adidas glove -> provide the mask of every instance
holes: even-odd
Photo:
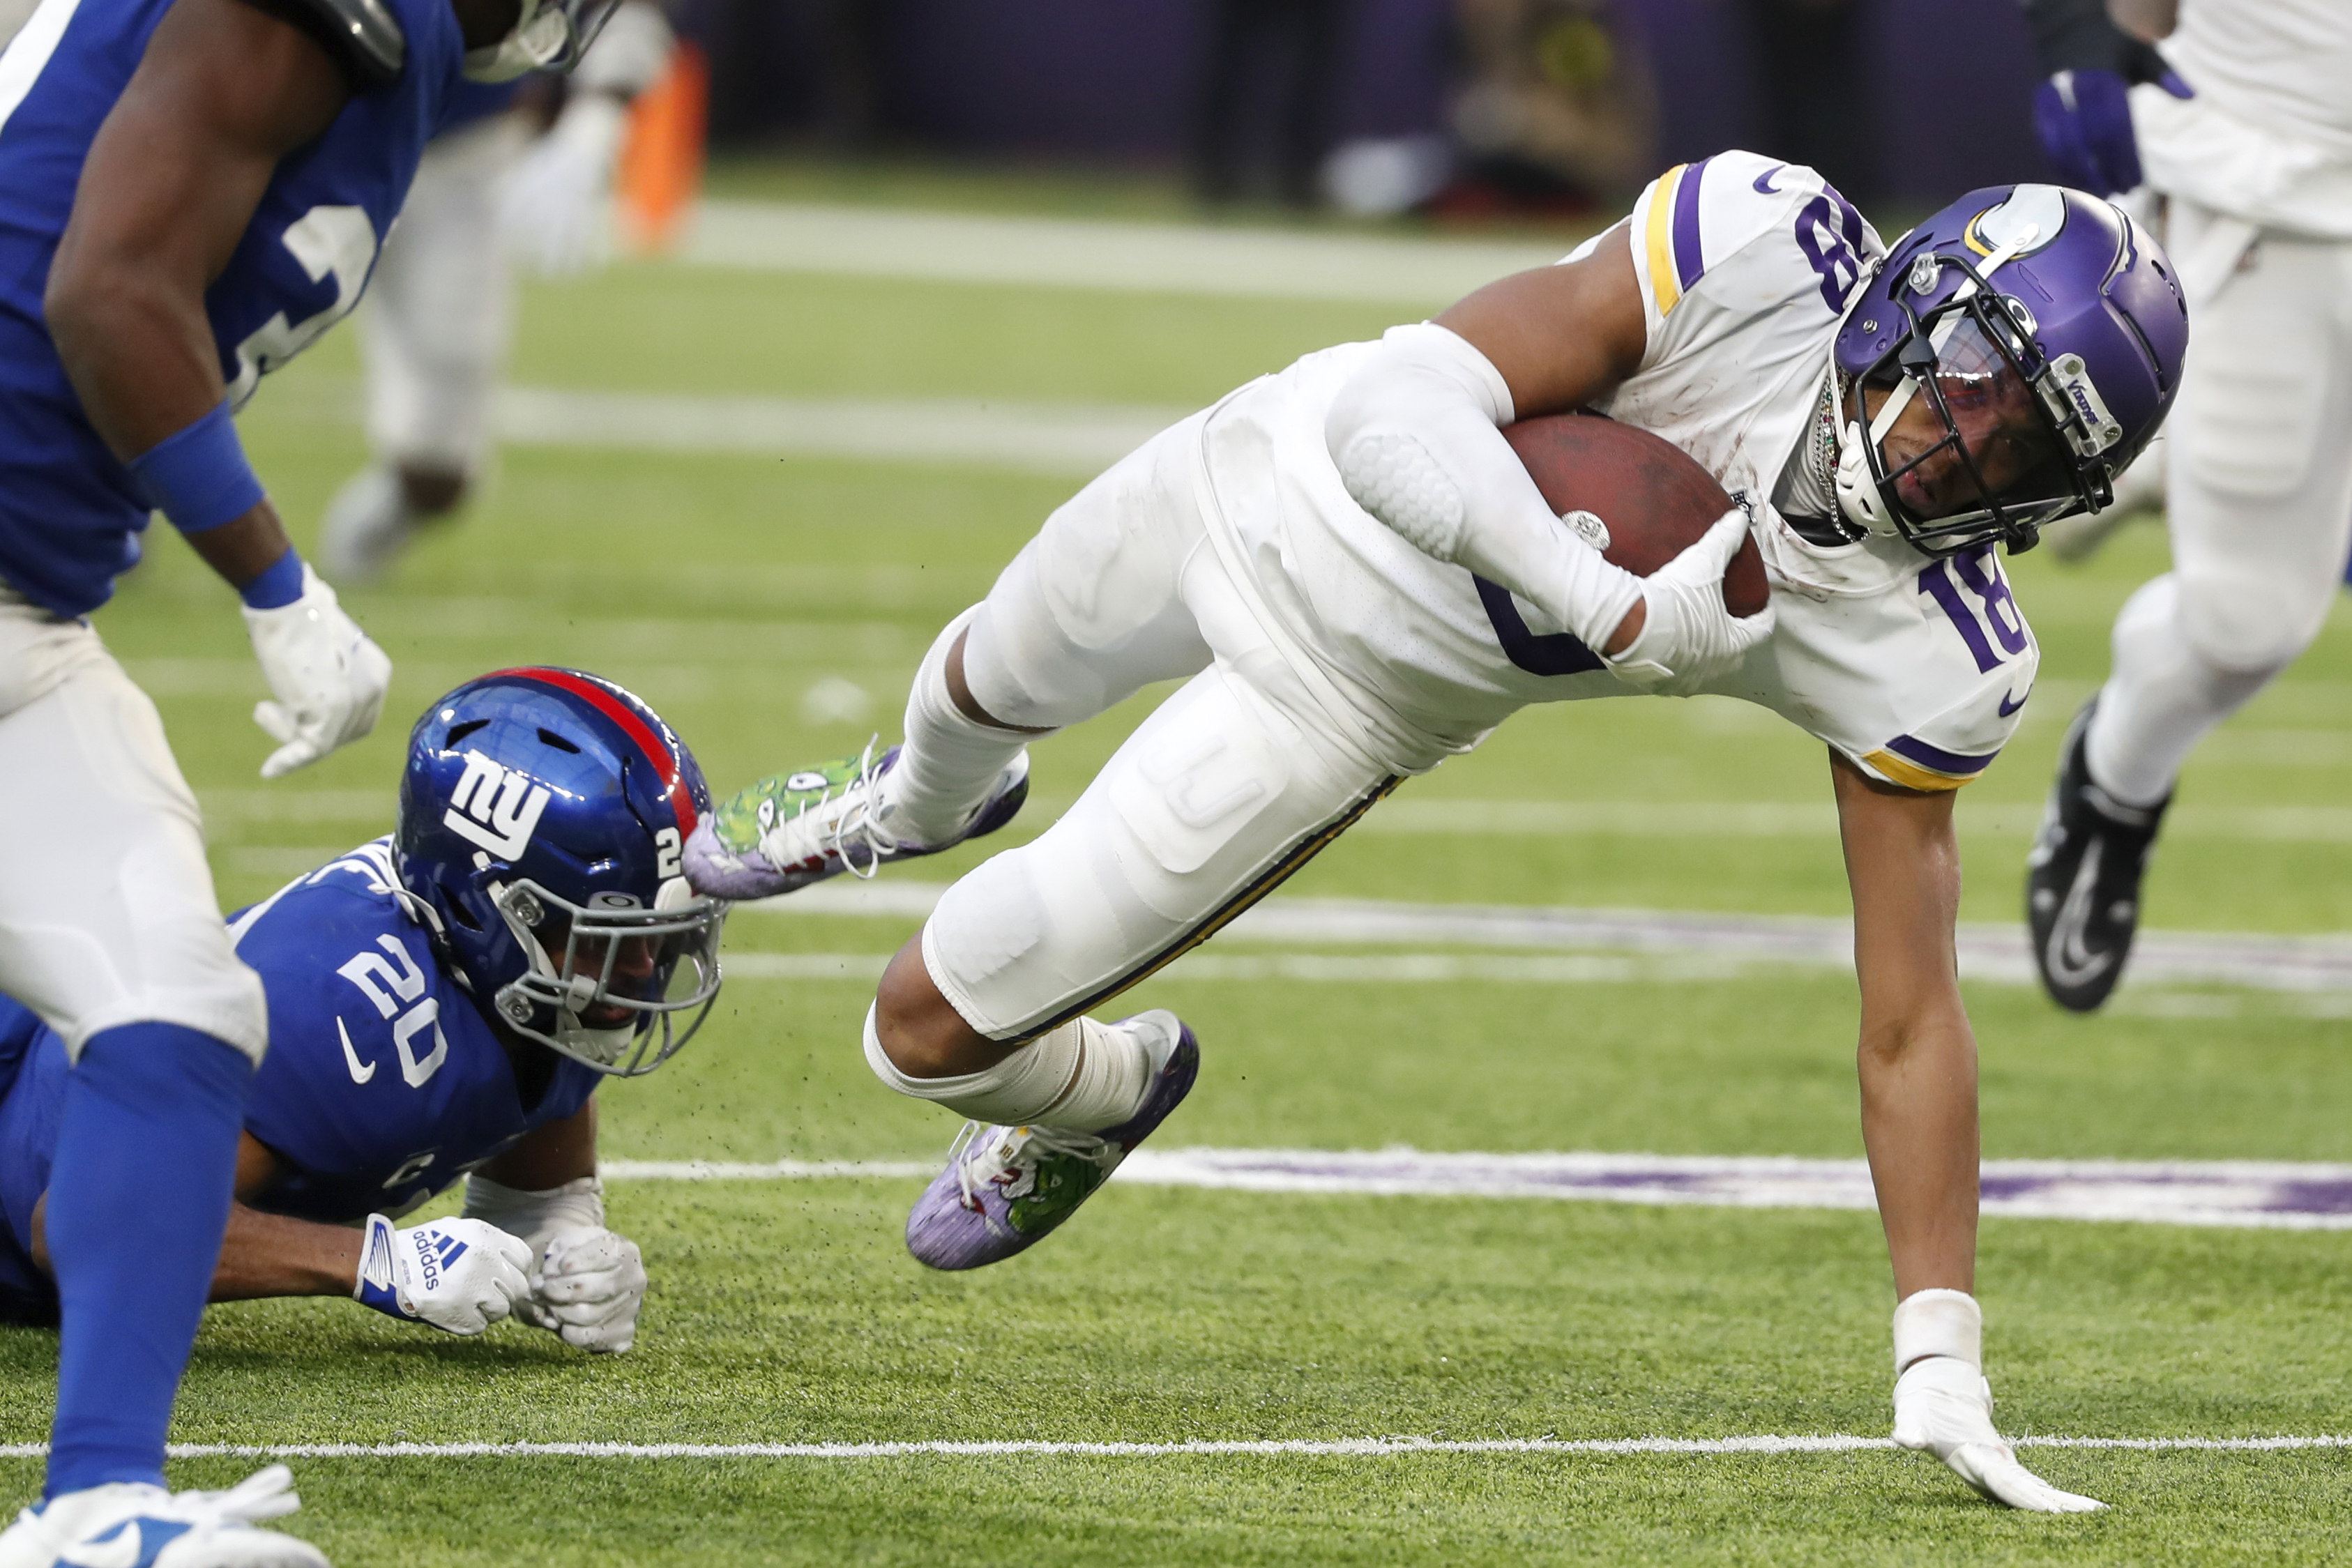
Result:
[[[1992,1425],[1990,1386],[1980,1372],[1981,1313],[1973,1297],[1954,1290],[1917,1291],[1897,1306],[1895,1322],[1898,1377],[1894,1391],[1894,1441],[1901,1447],[1935,1455],[1985,1497],[2021,1511],[2056,1513],[2094,1511],[2105,1506],[2095,1500],[2057,1489],[2026,1469]]]
[[[380,714],[393,668],[388,657],[341,608],[334,591],[305,563],[301,596],[279,609],[243,609],[251,644],[276,700],[261,702],[254,710],[254,721],[279,745],[261,768],[261,778],[270,780],[302,767],[369,733]]]
[[[606,1228],[581,1227],[558,1232],[546,1245],[530,1279],[530,1296],[516,1304],[518,1317],[557,1334],[564,1343],[592,1353],[618,1354],[629,1350],[647,1281],[637,1244]]]
[[[353,1298],[393,1317],[422,1322],[458,1335],[474,1335],[507,1317],[531,1291],[526,1272],[532,1261],[529,1247],[519,1239],[478,1219],[445,1218],[402,1230],[382,1214],[370,1216]]]
[[[617,1354],[630,1348],[646,1280],[637,1245],[605,1228],[601,1181],[592,1175],[541,1192],[509,1187],[476,1173],[468,1176],[465,1213],[523,1238],[532,1253],[530,1295],[515,1304],[518,1318],[587,1351]]]
[[[1647,612],[1642,631],[1618,655],[1602,655],[1615,674],[1629,684],[1659,695],[1689,695],[1708,680],[1736,669],[1772,632],[1777,612],[1770,603],[1752,617],[1732,617],[1724,596],[1724,579],[1730,561],[1750,532],[1749,513],[1736,506],[1715,522],[1705,534],[1657,571],[1640,580]]]

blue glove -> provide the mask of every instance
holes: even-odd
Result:
[[[2144,181],[2129,111],[2126,76],[2105,68],[2059,70],[2037,88],[2033,110],[2036,134],[2066,183],[2102,196],[2133,189]],[[2178,74],[2168,68],[2152,80],[2177,98],[2189,99],[2194,92]]]

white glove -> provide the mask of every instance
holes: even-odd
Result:
[[[472,1335],[506,1318],[532,1288],[526,1273],[533,1260],[523,1241],[478,1219],[446,1218],[400,1230],[383,1215],[370,1215],[353,1297],[387,1315],[426,1323],[459,1335]]]
[[[1777,612],[1770,603],[1752,617],[1732,617],[1723,593],[1723,579],[1731,560],[1749,534],[1749,514],[1737,506],[1717,519],[1705,535],[1642,582],[1646,615],[1642,631],[1620,654],[1603,656],[1619,678],[1657,695],[1688,695],[1708,680],[1735,669],[1773,630]]]
[[[647,1280],[636,1244],[606,1228],[581,1227],[560,1231],[548,1242],[530,1278],[530,1296],[515,1304],[517,1317],[556,1334],[567,1343],[593,1353],[618,1354],[630,1349]]]
[[[1932,1289],[1915,1292],[1897,1306],[1894,1319],[1895,1365],[1894,1441],[1902,1448],[1933,1453],[1985,1497],[2022,1511],[2057,1513],[2097,1511],[2105,1506],[2096,1500],[2054,1488],[2023,1467],[1992,1425],[1990,1387],[1981,1373],[1981,1312],[1972,1296],[1956,1290]]]
[[[575,92],[548,132],[521,159],[506,180],[501,197],[499,219],[502,234],[519,259],[541,276],[577,274],[603,262],[609,250],[611,234],[605,207],[625,122],[625,107],[609,92]]]
[[[2021,1511],[2054,1513],[2102,1511],[2105,1505],[2095,1500],[2057,1489],[2026,1469],[1992,1426],[1990,1385],[1975,1366],[1951,1357],[1931,1356],[1914,1363],[1897,1380],[1894,1392],[1894,1441],[1902,1448],[1933,1453],[1985,1497]]]
[[[368,734],[378,718],[391,677],[391,660],[340,606],[335,591],[304,562],[301,597],[278,609],[243,609],[253,649],[276,700],[261,702],[254,709],[254,722],[280,745],[261,766],[261,778],[273,780]]]

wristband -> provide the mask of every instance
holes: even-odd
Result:
[[[203,532],[233,521],[263,499],[266,492],[247,461],[226,401],[194,422],[129,461],[127,467],[157,508],[184,535]]]
[[[391,1220],[380,1213],[368,1216],[362,1258],[352,1296],[362,1304],[391,1316],[407,1321],[415,1321],[415,1314],[402,1306],[395,1283],[395,1268],[394,1253],[394,1228]]]
[[[278,559],[239,590],[242,600],[248,608],[263,611],[279,609],[293,603],[300,598],[304,591],[305,576],[303,563],[295,549],[289,545]]]

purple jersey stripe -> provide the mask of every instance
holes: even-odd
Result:
[[[1909,760],[1939,772],[1957,777],[1967,777],[1981,772],[1997,758],[1998,752],[1975,757],[1946,751],[1905,734],[1886,742],[1886,749]]]
[[[1679,287],[1685,294],[1699,280],[1705,270],[1701,246],[1698,206],[1701,179],[1707,159],[1690,164],[1684,172],[1675,190],[1673,220],[1673,247]]]

